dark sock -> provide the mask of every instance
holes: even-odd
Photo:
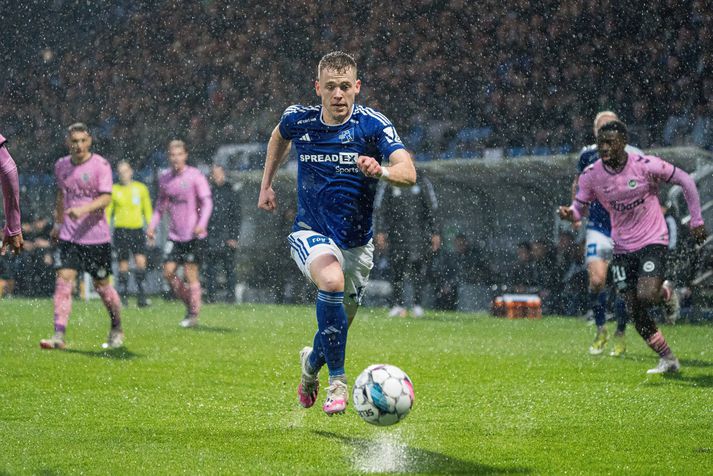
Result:
[[[316,305],[316,312],[319,332],[321,340],[321,344],[329,371],[330,377],[344,375],[345,372],[344,367],[348,322],[347,316],[343,303],[344,292],[330,292],[319,290]]]
[[[118,289],[120,295],[123,300],[128,296],[128,290],[129,272],[119,272],[118,277],[119,291]]]
[[[614,305],[617,322],[617,327],[616,329],[617,333],[622,334],[625,332],[627,323],[629,318],[628,313],[624,299],[620,297],[617,297]]]
[[[141,301],[145,299],[144,282],[146,275],[146,269],[137,269],[134,274],[136,283],[137,285],[138,297]]]
[[[602,292],[596,293],[590,291],[589,295],[591,308],[593,311],[595,324],[599,327],[604,326],[606,321],[606,292]]]

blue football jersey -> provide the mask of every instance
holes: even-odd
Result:
[[[607,236],[611,236],[611,223],[609,214],[600,202],[595,200],[589,204],[589,212],[587,225],[587,229],[592,229],[601,232]],[[596,145],[591,145],[583,148],[581,152],[577,166],[578,173],[580,174],[588,167],[595,163],[599,158]],[[639,149],[630,145],[626,145],[626,152],[643,155],[643,152]]]
[[[374,198],[378,179],[366,177],[357,167],[356,160],[361,155],[371,156],[381,163],[395,151],[404,147],[392,123],[382,114],[368,107],[354,105],[352,115],[342,125],[326,125],[321,118],[322,106],[293,105],[286,109],[279,124],[279,132],[284,139],[291,140],[296,152],[298,163],[297,189],[298,203],[293,230],[312,230],[331,238],[340,248],[351,248],[364,245],[373,237],[372,220]]]

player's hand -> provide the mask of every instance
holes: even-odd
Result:
[[[194,236],[196,237],[200,237],[205,234],[206,231],[204,227],[200,226],[196,226],[194,229]]]
[[[86,215],[86,211],[81,207],[73,207],[66,210],[67,215],[74,220],[76,220],[80,218],[85,215]]]
[[[433,234],[431,237],[431,248],[432,252],[437,253],[440,249],[442,244],[442,240],[440,235],[438,234]]]
[[[692,235],[695,240],[697,245],[701,245],[704,243],[708,236],[707,230],[706,230],[704,225],[699,225],[701,226],[696,227],[691,230]]]
[[[258,208],[271,212],[275,211],[277,207],[277,202],[276,195],[272,187],[268,187],[270,188],[260,190],[258,202]]]
[[[374,236],[374,244],[377,249],[382,250],[386,249],[387,245],[387,235],[383,232],[377,232]]]
[[[52,242],[55,243],[58,241],[61,227],[61,225],[57,224],[55,224],[52,229],[50,233],[50,237]]]
[[[560,206],[558,209],[558,214],[561,219],[573,222],[575,221],[574,214],[574,213],[571,207],[567,206]]]
[[[580,229],[582,225],[582,221],[581,220],[577,220],[577,221],[572,222],[572,229],[576,232],[578,232]]]
[[[364,175],[371,178],[377,178],[381,177],[382,173],[382,168],[380,164],[373,157],[365,156],[359,156],[356,162],[357,166]]]
[[[0,255],[4,256],[6,253],[8,245],[14,255],[18,255],[23,248],[23,244],[24,242],[22,233],[12,236],[4,236],[2,242],[0,249]]]
[[[232,249],[237,249],[238,245],[238,241],[233,239],[229,239],[225,241],[226,245]]]
[[[148,229],[146,233],[147,239],[147,244],[152,247],[156,246],[155,245],[155,239],[156,237],[155,230],[151,229]]]

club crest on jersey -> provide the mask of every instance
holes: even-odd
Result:
[[[628,181],[628,187],[631,189],[635,189],[637,186],[637,182],[633,179],[632,179]]]
[[[340,133],[338,137],[342,144],[344,144],[349,143],[353,141],[353,133],[351,128]]]
[[[81,177],[83,182],[88,183],[90,178],[88,173],[84,172]]]

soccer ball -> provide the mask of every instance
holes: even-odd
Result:
[[[405,418],[411,410],[414,400],[414,392],[412,383],[408,376],[399,368],[389,364],[376,364],[368,367],[359,375],[353,387],[353,403],[360,417],[370,424],[381,426],[386,426],[394,424]]]

